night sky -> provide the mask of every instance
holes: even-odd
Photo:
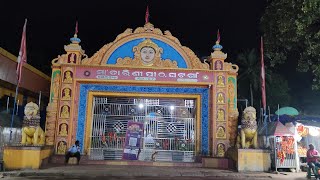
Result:
[[[147,4],[149,6],[150,18],[150,22],[163,31],[168,30],[176,37],[180,40],[181,44],[190,48],[200,57],[207,56],[212,52],[211,47],[215,44],[217,31],[220,28],[221,39],[221,43],[224,47],[223,51],[229,54],[228,61],[235,62],[233,57],[243,49],[254,48],[259,48],[259,20],[264,9],[264,0],[248,0],[244,1],[228,0],[219,1],[213,0],[202,1],[170,0],[153,0],[145,1],[141,0],[93,1],[47,1],[35,2],[10,0],[1,3],[0,20],[1,25],[0,32],[0,46],[17,56],[19,49],[22,29],[25,17],[28,19],[27,30],[27,49],[28,63],[50,75],[50,70],[51,60],[64,53],[63,46],[69,44],[69,38],[73,36],[76,20],[78,20],[79,26],[79,30],[78,37],[82,40],[81,45],[85,52],[90,57],[104,45],[114,40],[118,34],[122,33],[127,28],[143,27]]]
[[[168,30],[180,40],[181,44],[190,48],[200,57],[208,56],[212,51],[211,47],[215,44],[217,31],[219,28],[221,36],[221,43],[224,47],[223,51],[229,55],[227,61],[237,64],[235,57],[246,49],[259,48],[261,32],[259,28],[260,19],[264,12],[267,0],[247,0],[243,1],[231,0],[149,0],[83,1],[75,1],[71,0],[65,1],[27,1],[7,0],[0,3],[0,46],[16,56],[19,50],[24,19],[28,18],[27,31],[27,62],[50,76],[51,72],[51,60],[64,53],[64,46],[70,43],[69,39],[73,36],[76,22],[78,20],[79,28],[78,37],[82,40],[81,45],[85,52],[90,57],[104,45],[112,41],[127,28],[144,27],[146,7],[149,6],[150,16],[150,22],[163,31]],[[295,104],[301,108],[309,106],[312,112],[316,103],[315,97],[320,96],[311,90],[311,77],[305,74],[296,72],[296,63],[289,63],[279,66],[278,71],[284,75],[288,80],[290,88],[290,94],[295,97]]]

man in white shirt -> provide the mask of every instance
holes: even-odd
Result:
[[[67,164],[69,160],[70,157],[76,157],[77,159],[77,163],[79,166],[80,156],[81,158],[80,151],[79,141],[78,140],[74,142],[76,143],[71,147],[69,149],[65,156],[65,164]]]

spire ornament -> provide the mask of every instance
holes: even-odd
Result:
[[[79,44],[81,42],[80,38],[77,37],[78,31],[78,21],[76,21],[75,32],[74,37],[70,38],[70,41],[74,44]]]
[[[148,5],[146,9],[145,20],[145,24],[149,23],[149,14],[150,16],[149,11]]]

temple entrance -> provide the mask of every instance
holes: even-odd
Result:
[[[124,146],[128,121],[140,122],[144,124],[144,131],[142,141],[141,149],[139,153],[138,159],[142,161],[156,161],[179,162],[194,162],[196,142],[195,143],[196,131],[196,99],[151,98],[117,97],[112,96],[108,97],[99,97],[97,96],[93,98],[93,114],[91,140],[91,144],[89,148],[89,158],[93,160],[121,160]]]

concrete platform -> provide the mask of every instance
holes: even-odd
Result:
[[[32,168],[33,169],[38,169],[43,165],[47,163],[50,156],[52,154],[53,148],[52,146],[5,146],[4,149],[3,157],[4,165],[5,169],[9,170],[20,169]]]
[[[239,172],[268,172],[271,168],[271,160],[270,153],[268,150],[256,149],[238,149],[238,156],[237,154],[238,159],[237,164],[237,168]]]
[[[190,163],[166,162],[162,162],[140,161],[120,160],[90,160],[89,161],[88,156],[81,156],[80,164],[93,165],[125,165],[132,166],[130,165],[139,166],[156,166],[177,167],[202,167],[202,163]],[[53,155],[50,159],[50,163],[60,165],[64,163],[64,155]]]
[[[231,159],[225,158],[217,158],[211,157],[209,158],[203,158],[202,161],[202,167],[207,168],[224,169],[235,169],[235,164]]]
[[[3,173],[5,180],[10,179],[10,180],[17,179],[15,180],[32,179],[42,179],[46,180],[51,179],[118,179],[128,179],[133,180],[137,179],[142,180],[148,179],[159,180],[166,179],[179,180],[186,179],[190,180],[203,179],[259,179],[259,180],[266,179],[302,179],[306,179],[306,173],[289,173],[289,172],[277,174],[252,172],[248,173],[239,173],[234,171],[191,167],[160,167],[138,166],[121,166],[99,165],[83,165],[57,166],[49,166],[39,170],[34,170],[12,171]]]

